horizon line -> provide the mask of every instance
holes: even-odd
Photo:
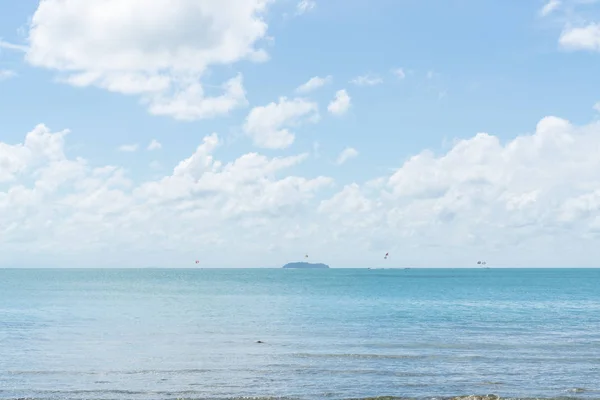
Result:
[[[246,269],[250,270],[261,269],[288,269],[311,270],[342,269],[348,269],[393,270],[420,269],[459,269],[480,270],[493,269],[497,270],[502,269],[600,269],[600,266],[589,267],[577,266],[545,266],[541,267],[529,266],[513,266],[483,267],[458,266],[448,267],[423,266],[377,267],[340,267],[318,268],[296,268],[270,267],[185,267],[151,266],[137,267],[115,266],[97,266],[91,267],[69,266],[63,266],[59,267],[53,266],[25,266],[21,267],[9,266],[0,266],[0,270],[29,269],[48,269],[46,270],[55,269],[102,270],[109,270],[128,269],[133,270],[144,269],[197,270],[213,269],[224,270],[222,269],[235,270]]]

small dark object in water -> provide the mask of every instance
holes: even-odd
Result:
[[[255,342],[257,343],[265,343],[263,341],[259,340],[257,341]]]

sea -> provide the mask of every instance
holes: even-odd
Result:
[[[0,269],[0,399],[300,399],[357,399],[376,398],[437,399],[474,395],[496,395],[502,398],[600,399],[600,269],[507,269],[485,268],[457,269],[236,269]]]

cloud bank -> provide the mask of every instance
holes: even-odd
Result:
[[[252,151],[229,161],[216,159],[221,140],[217,134],[207,135],[193,152],[173,166],[170,173],[158,179],[135,183],[120,165],[97,165],[79,157],[66,157],[65,146],[70,131],[53,131],[42,123],[26,134],[23,143],[0,143],[0,233],[6,254],[5,263],[47,266],[76,259],[84,266],[149,266],[184,266],[200,258],[204,266],[276,266],[305,252],[342,267],[378,265],[384,252],[391,252],[390,264],[409,265],[448,266],[448,259],[467,267],[479,259],[487,259],[490,265],[564,265],[585,266],[593,263],[600,222],[600,123],[576,126],[560,118],[546,117],[539,122],[534,132],[502,144],[496,136],[484,133],[457,142],[447,153],[438,155],[426,150],[407,159],[394,172],[362,182],[339,183],[327,175],[301,176],[287,172],[298,164],[312,162],[306,153],[271,158]]]

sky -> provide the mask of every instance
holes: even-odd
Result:
[[[600,256],[600,1],[592,0],[350,0],[0,0],[0,267],[274,267],[304,259],[337,267],[472,267],[481,259],[491,267],[598,267]]]

